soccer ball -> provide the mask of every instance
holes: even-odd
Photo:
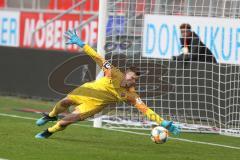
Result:
[[[156,126],[158,127],[153,128],[151,132],[151,140],[156,143],[158,144],[162,144],[165,143],[168,139],[169,134],[168,130],[163,127],[159,126]]]

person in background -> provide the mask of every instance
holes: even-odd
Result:
[[[196,61],[213,63],[217,63],[217,62],[213,54],[209,48],[201,41],[199,37],[196,33],[192,31],[192,28],[190,24],[184,23],[180,25],[181,36],[180,40],[181,44],[181,53],[179,56],[175,56],[174,55],[173,60],[184,61]]]

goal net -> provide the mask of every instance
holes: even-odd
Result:
[[[240,2],[236,0],[127,0],[103,0],[100,5],[105,5],[100,10],[100,14],[105,13],[105,22],[98,24],[104,26],[106,31],[100,43],[104,42],[101,49],[105,51],[105,58],[124,72],[128,66],[134,65],[140,68],[142,74],[137,84],[137,91],[140,95],[143,101],[153,110],[167,120],[171,120],[185,131],[218,133],[230,135],[240,136],[240,60],[238,53],[240,46],[240,29],[239,25],[240,9]],[[133,128],[148,128],[155,123],[149,121],[135,108],[126,103],[109,106],[103,111],[101,117],[104,126],[110,127]],[[190,37],[186,37],[180,28],[184,24],[190,24],[192,33]],[[211,56],[210,60],[207,56]]]

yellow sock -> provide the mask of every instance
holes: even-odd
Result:
[[[58,114],[63,112],[67,110],[67,107],[63,106],[62,106],[60,102],[58,102],[50,113],[49,112],[49,117],[54,117],[58,115]]]
[[[59,123],[59,122],[53,126],[49,128],[48,129],[49,132],[52,133],[53,133],[64,130],[66,127],[61,126]]]

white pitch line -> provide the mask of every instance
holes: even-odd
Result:
[[[171,139],[192,143],[208,145],[221,147],[226,148],[235,149],[240,150],[240,147],[237,147],[225,145],[213,143],[197,141],[190,140],[181,138],[177,138],[169,137]],[[124,130],[114,129],[110,128],[106,128],[104,127],[103,129],[115,131],[127,133],[139,135],[149,136],[150,134],[143,133],[130,131]],[[9,114],[0,113],[0,116],[2,116],[16,118],[31,120],[36,120],[37,118],[28,117],[15,115]],[[72,124],[74,125],[86,127],[91,127],[88,125],[76,124]]]
[[[36,120],[36,118],[28,117],[21,116],[9,114],[0,113],[0,116],[10,117],[15,118],[25,119],[32,120]]]
[[[209,145],[214,146],[222,147],[227,148],[236,149],[240,150],[240,147],[237,147],[225,145],[213,143],[205,142],[191,140],[180,138],[169,137],[170,139],[174,139],[175,140],[187,142],[201,144]],[[135,134],[140,135],[149,136],[150,134],[143,133],[131,131],[123,130],[114,129],[110,128],[105,128],[103,129],[110,130],[121,132]]]
[[[35,118],[29,117],[21,116],[9,114],[0,113],[0,116],[10,117],[15,118],[25,119],[30,120],[34,120],[34,121],[38,119],[39,118]],[[91,127],[89,125],[77,124],[71,124],[74,125],[86,127]]]

